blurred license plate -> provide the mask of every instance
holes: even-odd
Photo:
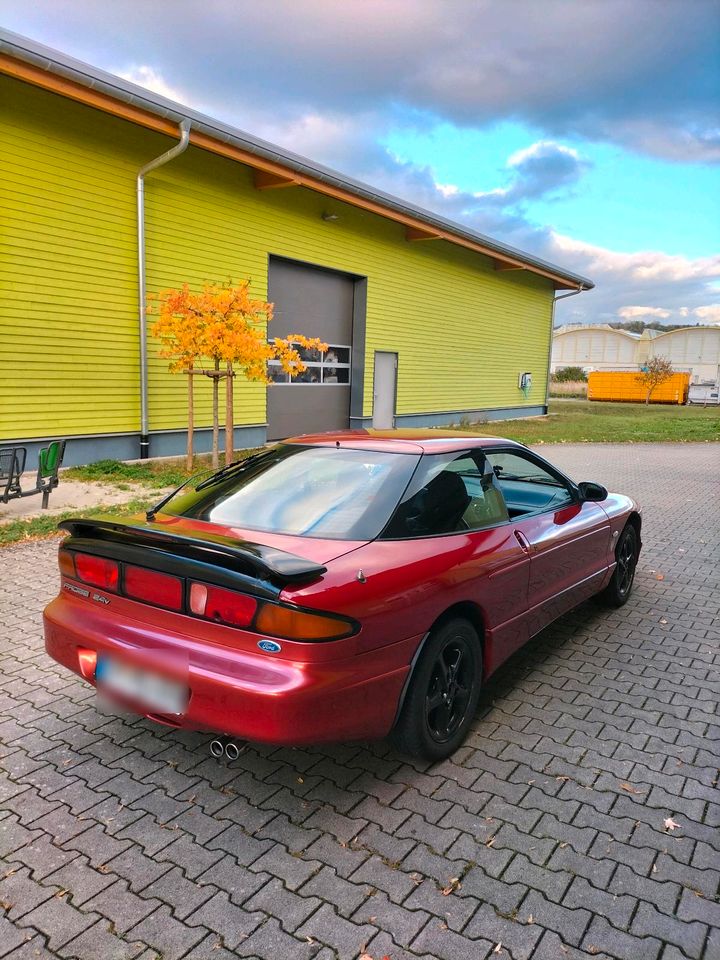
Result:
[[[101,689],[111,692],[134,701],[151,711],[166,714],[180,715],[184,713],[187,707],[189,690],[187,686],[177,681],[137,666],[105,656],[97,657],[96,681]]]

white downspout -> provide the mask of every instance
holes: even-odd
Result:
[[[141,168],[137,176],[137,225],[139,320],[140,364],[140,399],[141,403],[140,430],[140,457],[145,460],[149,455],[148,385],[147,334],[145,241],[144,180],[147,174],[170,161],[186,150],[189,142],[191,122],[186,119],[179,124],[180,140],[176,145]]]
[[[577,289],[553,298],[551,313],[551,323],[550,338],[547,369],[545,407],[547,413],[549,405],[550,381],[554,331],[555,304],[560,300],[580,294],[584,291],[584,287],[582,283]]]

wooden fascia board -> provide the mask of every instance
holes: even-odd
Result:
[[[202,132],[191,129],[190,140],[192,145],[247,165],[257,171],[261,171],[365,210],[425,234],[432,233],[434,239],[441,239],[489,257],[495,263],[507,263],[516,269],[523,269],[553,281],[555,289],[578,289],[579,285],[545,269],[502,254],[483,244],[447,230],[428,226],[423,220],[390,208],[377,201],[357,196],[350,191],[296,171]],[[0,72],[158,132],[177,138],[178,128],[176,123],[137,106],[125,103],[107,94],[4,54],[0,54]]]
[[[264,170],[256,169],[253,175],[254,187],[259,190],[275,189],[291,187],[299,185],[299,180],[295,177],[290,177],[286,175],[280,175]]]
[[[430,240],[436,240],[441,238],[438,232],[427,229],[422,229],[411,226],[406,226],[405,231],[405,236],[406,240],[412,242]]]

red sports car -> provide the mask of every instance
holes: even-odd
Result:
[[[52,657],[144,715],[173,726],[217,731],[242,739],[294,745],[391,736],[402,751],[431,760],[446,757],[461,744],[472,722],[482,684],[506,658],[561,614],[597,593],[615,607],[629,599],[640,547],[641,517],[636,503],[595,483],[577,484],[532,451],[507,439],[449,436],[432,430],[396,432],[353,431],[297,437],[186,485],[142,517],[68,520],[60,525],[71,534],[60,546],[61,591],[44,611],[46,647]]]

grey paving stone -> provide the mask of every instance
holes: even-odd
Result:
[[[499,915],[491,905],[483,904],[463,931],[463,935],[472,939],[483,938],[501,944],[513,960],[530,960],[536,945],[543,933],[543,928],[536,923],[525,923]]]
[[[615,929],[603,917],[595,917],[592,922],[583,940],[583,947],[590,953],[605,951],[620,960],[657,960],[662,948],[661,941],[653,937],[637,937]]]
[[[77,936],[98,919],[97,915],[82,913],[63,899],[53,896],[25,914],[19,922],[19,926],[30,927],[40,931],[47,939],[47,944],[50,950],[56,950]]]
[[[114,960],[135,960],[147,948],[141,943],[130,943],[118,937],[112,932],[110,923],[105,920],[102,920],[90,927],[59,950],[60,956],[69,960]]]
[[[645,505],[644,549],[633,598],[620,612],[586,604],[551,627],[490,680],[468,741],[452,760],[436,765],[406,762],[384,745],[342,745],[296,750],[251,746],[231,768],[206,758],[207,735],[160,728],[149,721],[105,711],[89,687],[46,658],[38,625],[41,609],[55,590],[56,542],[22,544],[0,553],[0,859],[0,900],[16,901],[0,923],[0,957],[68,959],[97,945],[109,959],[144,924],[137,960],[249,957],[334,960],[366,945],[371,957],[477,960],[503,942],[497,960],[608,960],[713,960],[720,957],[720,808],[717,797],[720,638],[718,588],[720,536],[707,512],[720,445],[645,445],[641,448],[569,444],[543,451],[574,476],[597,474],[609,486],[636,494]],[[63,946],[46,947],[46,934],[25,923],[44,907],[88,924]],[[238,940],[236,947],[218,946],[223,921]],[[671,813],[681,828],[667,833],[662,823]],[[442,896],[450,878],[461,875],[460,887]],[[212,903],[204,924],[188,921]],[[56,939],[58,917],[44,918]],[[310,943],[299,931],[316,924]]]
[[[219,892],[187,917],[186,923],[190,926],[200,925],[222,936],[224,942],[232,951],[265,919],[263,914],[257,913],[250,913],[232,903],[224,892]]]
[[[126,882],[122,880],[117,880],[110,886],[105,888],[83,904],[83,909],[92,911],[112,921],[114,927],[119,933],[124,934],[143,919],[148,916],[160,906],[160,901],[147,898],[142,898],[130,890]]]
[[[377,932],[377,928],[368,924],[356,924],[337,915],[329,904],[323,904],[296,932],[297,938],[310,937],[321,944],[330,946],[337,954],[340,960],[354,960],[370,940]]]

